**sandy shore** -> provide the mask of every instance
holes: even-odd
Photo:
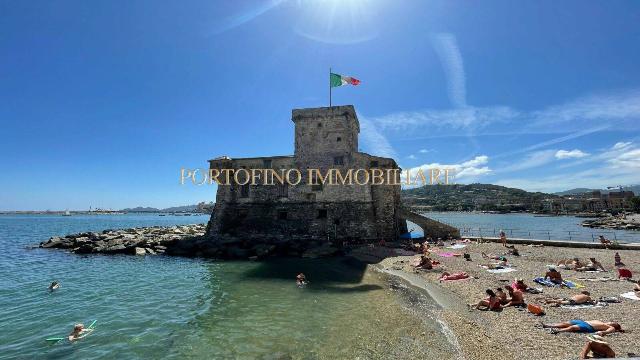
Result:
[[[550,323],[575,319],[613,321],[618,321],[627,332],[608,335],[606,339],[619,357],[627,357],[628,353],[640,354],[640,312],[640,301],[627,300],[619,295],[633,289],[633,283],[626,281],[591,281],[587,280],[607,277],[617,279],[617,272],[613,265],[615,251],[602,249],[581,249],[549,246],[541,247],[517,246],[522,256],[506,256],[516,271],[502,274],[491,274],[478,265],[490,262],[482,258],[481,253],[503,255],[507,250],[499,244],[491,243],[480,244],[472,243],[461,249],[433,249],[432,258],[441,262],[434,270],[416,272],[410,264],[417,255],[396,255],[391,249],[380,249],[388,255],[377,266],[383,271],[403,278],[414,286],[424,289],[443,306],[441,316],[455,335],[465,358],[472,359],[518,358],[523,359],[561,359],[578,358],[587,337],[583,334],[551,334],[539,327],[540,322]],[[500,287],[510,284],[516,277],[524,279],[528,286],[542,287],[531,280],[545,274],[548,264],[553,264],[562,259],[577,257],[586,262],[590,256],[596,257],[606,268],[608,272],[578,272],[571,270],[560,270],[564,278],[584,285],[594,299],[616,296],[622,301],[602,307],[583,309],[568,309],[542,305],[547,315],[539,317],[515,308],[508,308],[501,312],[493,312],[470,310],[466,307],[466,303],[474,303],[483,298],[485,289]],[[570,297],[581,290],[544,287],[544,294],[524,294],[527,303],[542,304],[538,299],[545,296]],[[631,250],[619,250],[622,260],[632,271],[640,268],[640,252]],[[439,283],[438,279],[443,271],[454,272],[465,271],[473,278]],[[466,261],[460,257],[442,257],[435,254],[441,252],[468,252],[473,261]]]

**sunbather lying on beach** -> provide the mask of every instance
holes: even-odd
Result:
[[[575,268],[576,271],[597,271],[599,270],[606,271],[602,264],[594,258],[592,257],[589,262],[584,266]]]
[[[615,358],[616,356],[614,351],[604,339],[604,338],[598,335],[590,335],[592,336],[587,336],[588,340],[581,352],[580,359],[586,359],[590,358],[588,354],[592,353],[592,358]]]
[[[521,306],[525,304],[524,301],[524,297],[523,292],[508,285],[505,286],[508,292],[510,297],[508,302],[507,303],[503,305],[503,307],[514,306]]]
[[[476,304],[470,304],[468,305],[478,310],[494,310],[492,311],[500,310],[502,307],[498,298],[494,292],[490,289],[486,289],[486,294],[489,296],[485,299],[481,300]]]
[[[638,281],[634,286],[634,290],[636,293],[640,292],[640,280],[638,280]]]
[[[552,333],[567,332],[574,332],[595,333],[602,336],[616,332],[624,332],[619,323],[613,322],[604,322],[597,320],[586,321],[576,319],[578,320],[572,320],[568,322],[564,322],[553,324],[542,324],[543,328],[552,328]]]
[[[439,280],[442,281],[456,280],[465,279],[469,277],[467,273],[465,272],[460,272],[451,274],[447,272],[443,272]]]
[[[584,266],[584,264],[576,257],[577,258],[570,259],[566,259],[558,261],[556,265],[561,266],[567,269],[574,269],[579,268]]]
[[[573,305],[592,304],[594,303],[593,299],[590,297],[590,293],[585,290],[578,294],[573,296],[569,298],[549,298],[545,299],[545,303],[551,305],[555,306],[566,305]]]
[[[563,282],[562,275],[554,268],[549,268],[549,271],[545,274],[545,278],[554,283],[557,284],[561,285]]]
[[[74,341],[79,339],[85,336],[90,332],[94,330],[85,328],[83,324],[76,324],[74,327],[73,331],[69,334],[68,339],[70,341]]]

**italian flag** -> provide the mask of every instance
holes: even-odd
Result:
[[[330,73],[330,87],[337,87],[345,85],[352,85],[356,86],[360,84],[360,80],[357,79],[349,76],[343,76],[338,74],[332,73]]]

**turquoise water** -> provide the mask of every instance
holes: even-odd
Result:
[[[599,235],[603,235],[609,239],[630,242],[640,242],[640,231],[628,230],[593,229],[580,226],[581,222],[586,219],[573,216],[535,216],[531,214],[498,214],[455,212],[429,212],[424,215],[461,229],[461,235],[492,236],[498,236],[500,229],[504,230],[509,237],[520,238],[585,241],[597,241]]]
[[[159,256],[150,257],[91,255],[77,255],[58,250],[26,248],[54,235],[129,227],[207,222],[207,217],[183,217],[148,215],[55,216],[51,215],[0,215],[0,245],[3,250],[0,268],[0,359],[121,359],[126,358],[215,359],[330,359],[423,357],[438,354],[445,359],[455,356],[433,316],[436,306],[427,298],[393,285],[392,280],[347,259],[318,260],[282,259],[266,262],[227,262]],[[48,344],[44,338],[67,335],[77,321],[88,325],[94,319],[98,320],[96,331],[75,343]],[[295,286],[294,279],[298,271],[304,271],[312,282],[301,290]],[[62,288],[52,293],[46,290],[52,280],[59,280]]]

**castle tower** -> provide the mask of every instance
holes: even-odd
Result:
[[[303,109],[293,109],[292,114],[292,120],[295,125],[295,149],[294,156],[301,161],[315,159],[319,156],[330,159],[341,156],[348,157],[352,154],[358,152],[358,136],[360,129],[355,109],[352,105]]]

